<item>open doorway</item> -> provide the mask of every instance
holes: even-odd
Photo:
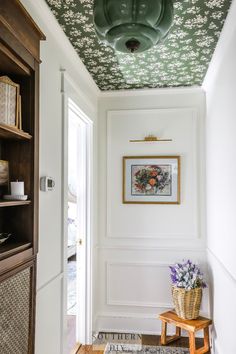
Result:
[[[65,254],[67,271],[66,288],[66,308],[67,344],[65,352],[68,354],[75,354],[80,344],[86,344],[88,335],[87,330],[90,325],[90,299],[88,295],[90,284],[90,265],[91,261],[90,250],[90,223],[91,219],[90,210],[90,198],[91,194],[90,185],[90,178],[92,129],[92,125],[90,121],[79,108],[72,99],[67,99],[67,126],[68,124],[67,135],[67,186],[66,207],[67,211],[66,216],[67,220],[67,241]]]

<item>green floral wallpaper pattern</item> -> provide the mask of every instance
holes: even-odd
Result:
[[[141,88],[171,87],[201,85],[205,75],[225,20],[231,0],[190,0],[174,1],[175,16],[174,23],[168,36],[163,43],[143,53],[134,55],[115,52],[112,48],[98,42],[93,26],[93,0],[46,0],[51,9],[86,67],[101,90],[135,89]]]

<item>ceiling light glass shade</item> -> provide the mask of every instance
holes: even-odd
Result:
[[[97,35],[100,40],[106,44],[112,46],[115,50],[126,53],[134,52],[138,53],[149,49],[153,46],[157,44],[166,37],[173,22],[173,4],[172,0],[94,0],[94,24]]]

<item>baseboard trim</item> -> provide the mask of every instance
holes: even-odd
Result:
[[[150,335],[161,335],[161,322],[158,318],[158,314],[138,313],[117,313],[101,312],[97,314],[95,321],[95,327],[94,332],[123,333],[145,334]],[[173,335],[175,334],[175,327],[171,325],[168,325],[168,334]],[[200,330],[195,337],[203,338],[203,336]],[[187,332],[183,331],[182,336],[188,336]],[[163,311],[157,311],[160,313]],[[163,309],[164,311],[167,309]]]
[[[225,352],[223,351],[222,351],[220,347],[214,340],[213,338],[212,346],[211,351],[212,349],[212,354],[221,354]],[[226,354],[230,354],[232,353],[228,353]]]

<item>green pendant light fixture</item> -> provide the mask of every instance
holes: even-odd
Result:
[[[94,24],[97,35],[101,42],[111,46],[117,51],[125,53],[139,53],[147,50],[157,44],[166,37],[173,22],[173,4],[172,0],[94,0]]]

